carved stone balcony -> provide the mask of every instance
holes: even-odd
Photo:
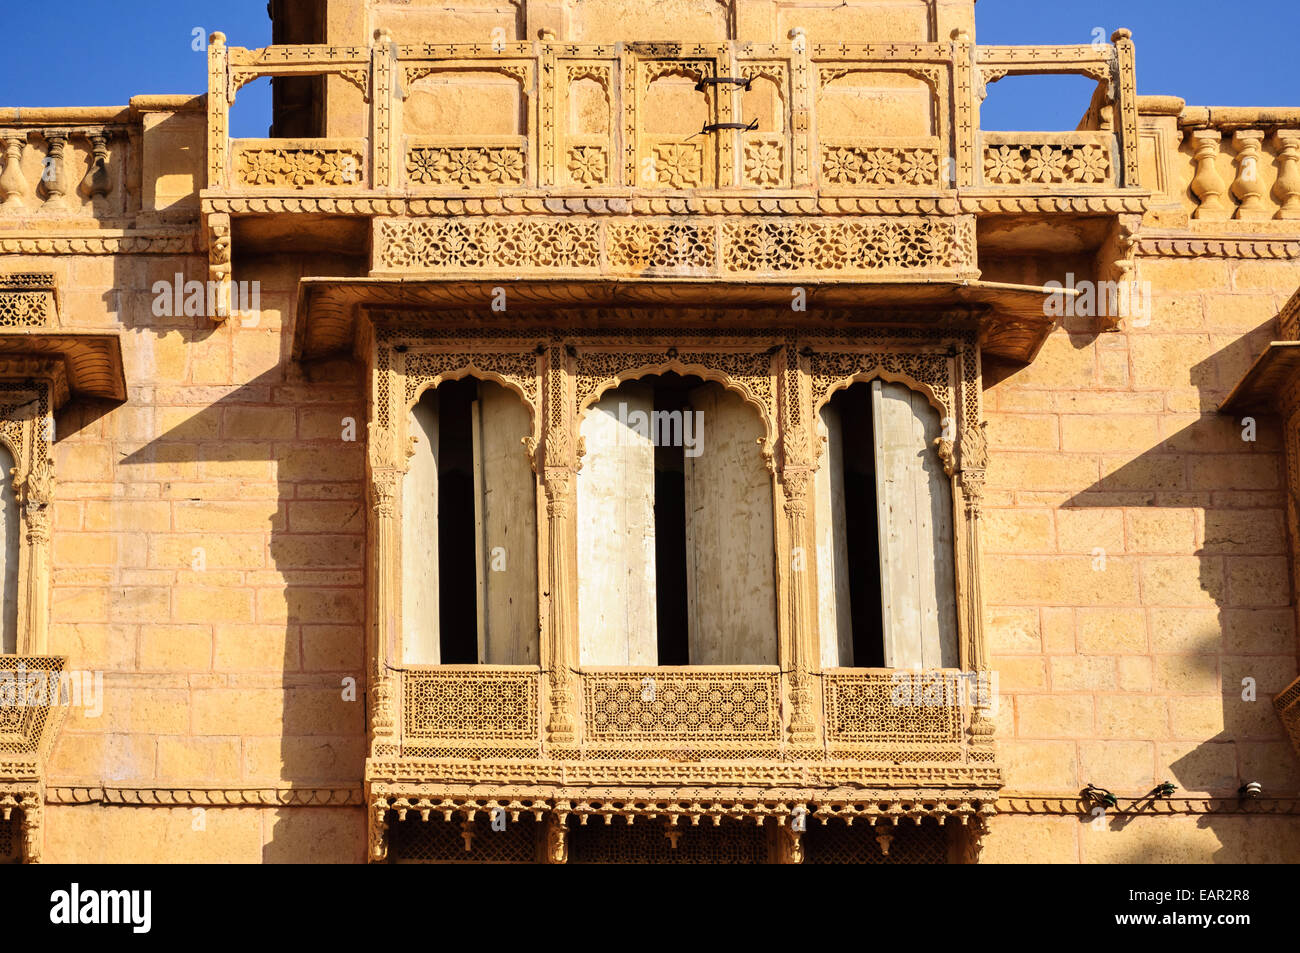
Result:
[[[684,278],[742,282],[782,279],[854,284],[905,279],[959,285],[979,278],[975,222],[1033,212],[1090,218],[1142,212],[1148,195],[1140,183],[1132,40],[1121,30],[1110,44],[1056,47],[977,47],[959,32],[950,42],[808,44],[800,34],[783,43],[584,43],[397,44],[385,33],[370,47],[278,46],[255,50],[227,46],[219,33],[209,46],[208,175],[202,198],[214,281],[229,279],[232,240],[270,250],[291,239],[282,227],[258,227],[258,217],[282,213],[371,220],[371,276],[487,279],[523,275],[660,282]],[[323,75],[343,79],[328,88],[365,100],[356,109],[331,112],[327,139],[230,140],[228,114],[238,88],[257,77]],[[985,86],[1009,74],[1064,72],[1086,74],[1100,84],[1079,132],[981,133],[977,115]],[[854,111],[867,91],[895,97],[896,115],[876,122]],[[518,115],[504,132],[472,127],[490,101],[495,115]],[[1085,230],[1095,251],[1107,231],[1094,225]]]
[[[24,656],[0,655],[0,824],[9,825],[19,821],[23,858],[28,862],[40,862],[42,849],[42,807],[44,803],[44,763],[52,748],[60,726],[63,709],[60,701],[61,679],[65,658],[52,656]]]
[[[985,711],[992,699],[965,690],[966,680],[954,672],[828,671],[820,675],[820,706],[812,745],[790,743],[790,680],[774,666],[595,668],[577,672],[579,716],[572,738],[550,742],[544,729],[549,677],[533,667],[439,666],[397,670],[396,744],[377,750],[367,764],[373,858],[385,855],[389,822],[408,816],[473,819],[497,811],[533,814],[564,833],[565,819],[668,818],[693,825],[772,817],[781,828],[803,813],[812,822],[860,818],[883,831],[900,821],[952,820],[977,836],[995,803],[1002,776],[993,759],[992,728]]]

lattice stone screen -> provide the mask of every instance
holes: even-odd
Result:
[[[908,672],[900,693],[900,682],[892,671],[860,674],[826,674],[824,696],[827,743],[834,756],[899,761],[961,761],[963,756],[964,722],[960,696],[963,686],[953,672]]]
[[[409,670],[402,672],[403,750],[407,754],[522,757],[539,754],[539,675],[536,671],[471,666],[436,670]]]
[[[60,679],[65,659],[61,657],[33,656],[2,656],[0,660],[0,754],[39,755],[59,702]]]
[[[621,744],[660,743],[733,743],[778,742],[780,737],[779,689],[777,673],[697,672],[685,673],[651,668],[583,673],[586,738],[588,742]]]

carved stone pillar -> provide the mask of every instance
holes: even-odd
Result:
[[[24,207],[23,197],[28,190],[28,185],[22,171],[21,164],[22,151],[26,141],[26,135],[12,134],[3,137],[4,151],[4,167],[0,175],[0,191],[3,195],[3,207],[7,210],[14,210]]]
[[[399,564],[396,501],[400,472],[393,461],[393,439],[390,432],[371,423],[369,447],[371,500],[373,515],[373,536],[375,552],[373,641],[368,691],[370,701],[371,757],[397,754],[398,743],[394,713],[394,689],[388,671],[388,656],[396,635],[397,617],[395,574]]]
[[[1215,165],[1220,149],[1221,135],[1216,129],[1195,130],[1192,134],[1195,151],[1196,171],[1190,186],[1200,203],[1193,213],[1193,218],[1210,220],[1227,219],[1231,211],[1231,205],[1226,196],[1227,187]]]
[[[968,577],[967,582],[969,592],[967,600],[969,641],[966,653],[968,669],[975,677],[967,686],[973,712],[968,734],[972,760],[992,761],[994,725],[987,714],[992,702],[992,686],[983,634],[981,572],[982,563],[979,528],[988,456],[984,422],[969,421],[964,427],[960,445],[961,481],[965,507]]]
[[[1261,220],[1271,217],[1264,204],[1266,190],[1261,179],[1260,164],[1262,149],[1263,132],[1258,130],[1244,130],[1234,133],[1233,143],[1237,153],[1237,174],[1231,189],[1232,193],[1241,203],[1234,214],[1237,219],[1248,220]]]
[[[1115,49],[1115,78],[1118,133],[1121,154],[1122,178],[1116,177],[1126,188],[1140,186],[1140,173],[1138,111],[1135,72],[1135,53],[1131,31],[1122,28],[1112,32],[1111,39]]]
[[[68,135],[67,131],[57,130],[46,130],[44,134],[48,147],[47,154],[42,167],[42,184],[46,197],[42,208],[55,211],[66,209],[67,205],[65,196],[67,190],[64,165],[64,156]]]
[[[49,562],[51,506],[54,482],[54,465],[47,459],[36,465],[27,476],[23,485],[23,502],[26,530],[30,556],[28,566],[29,576],[26,586],[27,652],[36,655],[44,654],[47,649],[49,583]]]
[[[230,95],[228,77],[228,59],[225,34],[216,31],[209,36],[208,59],[208,86],[207,99],[208,121],[208,188],[226,188],[229,129],[229,115]]]
[[[565,350],[557,345],[549,348],[546,375],[546,401],[543,479],[547,502],[548,544],[548,684],[549,712],[546,729],[548,744],[566,745],[575,743],[575,693],[573,673],[576,666],[576,570],[574,565],[576,492],[575,486],[576,454],[569,409]]]
[[[777,577],[790,580],[786,588],[790,657],[788,661],[791,709],[787,735],[792,746],[811,746],[816,740],[812,672],[816,657],[813,644],[813,573],[811,569],[816,551],[808,520],[813,472],[808,432],[810,425],[807,416],[811,403],[805,395],[806,359],[799,356],[792,342],[785,347],[785,367],[783,373],[783,409],[781,413],[783,458],[781,481],[784,496],[785,534],[788,551],[779,555],[783,563]]]
[[[1279,158],[1280,170],[1274,186],[1274,195],[1281,206],[1275,216],[1279,219],[1300,219],[1300,129],[1284,129],[1276,131],[1275,138]]]
[[[399,171],[401,164],[393,161],[393,109],[396,63],[396,45],[387,29],[375,30],[371,59],[371,85],[370,96],[372,137],[371,150],[372,159],[371,182],[374,187],[383,189],[400,187]]]

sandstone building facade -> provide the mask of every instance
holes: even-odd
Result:
[[[0,110],[0,445],[5,456],[3,637],[0,653],[0,856],[35,862],[1280,862],[1300,859],[1300,701],[1293,569],[1300,469],[1300,110],[1205,107],[1136,92],[1134,43],[1126,30],[1075,46],[980,45],[973,0],[443,0],[272,2],[273,46],[251,50],[211,35],[206,96],[136,97],[125,107]],[[1071,132],[982,129],[981,102],[1007,77],[1062,72],[1097,83]],[[265,139],[229,136],[241,87],[273,76],[274,122]]]

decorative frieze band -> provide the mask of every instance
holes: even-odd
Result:
[[[63,784],[55,782],[46,789],[46,803],[65,805],[97,804],[123,806],[166,807],[172,806],[227,807],[332,807],[361,806],[364,802],[361,786],[226,788],[214,787],[208,788],[135,787],[82,784]]]
[[[869,274],[971,274],[975,268],[975,220],[962,217],[883,216],[822,220],[811,218],[636,222],[614,219],[377,219],[375,225],[375,267],[377,271],[420,272],[586,273],[594,276],[658,277],[774,274],[782,277]]]
[[[267,214],[282,213],[438,217],[529,215],[636,216],[682,215],[807,216],[999,214],[1010,213],[1114,214],[1145,212],[1148,197],[1115,193],[1033,195],[951,193],[944,196],[877,196],[848,194],[818,197],[807,193],[765,197],[677,195],[671,197],[646,195],[598,196],[575,194],[410,198],[373,195],[335,196],[271,195],[215,196],[204,199],[204,214]]]
[[[1300,259],[1300,239],[1226,238],[1185,237],[1142,237],[1137,240],[1137,254],[1144,257],[1274,259],[1283,260]]]
[[[0,254],[31,255],[96,255],[141,254],[174,255],[193,253],[201,249],[201,242],[197,228],[183,233],[149,234],[120,234],[36,237],[30,236],[0,235]]]

